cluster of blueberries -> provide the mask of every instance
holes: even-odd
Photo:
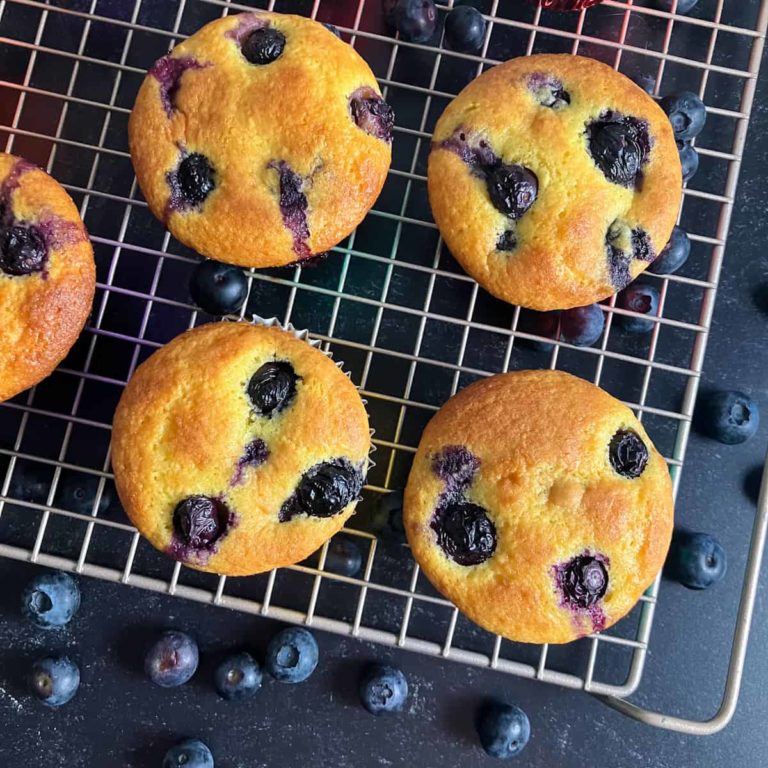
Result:
[[[47,572],[35,578],[25,588],[22,598],[22,613],[38,628],[48,630],[62,628],[68,624],[80,608],[81,596],[77,582],[68,574],[61,572]],[[169,630],[160,634],[145,653],[144,668],[147,677],[155,684],[165,689],[186,684],[198,670],[199,648],[193,636],[177,630]],[[264,666],[267,673],[278,682],[292,685],[306,681],[317,668],[320,652],[315,637],[305,628],[291,627],[279,631],[268,644]],[[479,741],[488,754],[498,757],[512,757],[524,748],[530,736],[530,723],[524,712],[517,707],[496,702],[480,711],[477,723]],[[32,694],[48,707],[60,707],[76,695],[80,682],[79,666],[66,654],[41,658],[32,665],[29,680]],[[373,716],[402,711],[408,696],[408,682],[402,671],[389,665],[374,664],[366,669],[359,682],[360,702]],[[252,698],[261,687],[263,679],[262,667],[250,653],[243,651],[227,656],[214,671],[214,684],[219,696],[228,701],[242,701]],[[169,749],[162,763],[162,767],[214,768],[214,759],[210,749],[201,739],[192,738],[181,741]]]

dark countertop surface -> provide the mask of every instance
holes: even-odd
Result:
[[[524,707],[531,720],[533,739],[516,764],[533,768],[582,768],[587,765],[659,768],[759,767],[768,764],[768,653],[768,595],[764,578],[759,592],[740,703],[732,724],[718,735],[702,739],[656,730],[627,719],[586,694],[318,633],[322,661],[312,679],[300,686],[285,686],[267,680],[255,700],[237,705],[219,700],[211,686],[211,668],[225,650],[247,647],[260,656],[277,625],[267,620],[89,579],[81,579],[83,607],[69,630],[51,634],[33,630],[17,613],[21,587],[39,568],[0,559],[0,765],[4,768],[92,768],[104,766],[159,767],[166,748],[182,736],[200,736],[213,747],[217,768],[303,768],[308,765],[345,767],[402,765],[430,767],[498,764],[480,751],[474,734],[473,713],[482,700],[494,695]],[[764,299],[768,278],[765,172],[768,164],[768,79],[764,75],[759,87],[717,303],[701,387],[743,388],[761,402],[766,420],[756,438],[741,446],[727,447],[694,433],[691,437],[677,505],[678,521],[687,526],[716,533],[728,551],[730,569],[724,582],[706,593],[693,593],[664,582],[643,682],[633,702],[688,717],[709,717],[716,711],[723,685],[755,503],[755,474],[768,446],[768,308]],[[158,628],[170,626],[190,631],[200,640],[202,667],[190,685],[164,691],[149,684],[142,674],[143,647]],[[24,693],[22,673],[36,654],[64,648],[81,663],[83,681],[77,698],[58,711],[45,710]],[[359,706],[355,687],[360,671],[368,661],[386,659],[403,668],[412,690],[406,711],[394,717],[373,718]]]

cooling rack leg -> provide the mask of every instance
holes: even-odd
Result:
[[[604,703],[628,716],[651,726],[693,735],[711,735],[721,730],[730,722],[737,706],[755,601],[768,528],[768,456],[764,466],[763,476],[740,601],[738,616],[734,633],[726,683],[720,707],[711,719],[702,721],[685,719],[656,712],[639,707],[625,700],[612,697],[598,696]]]

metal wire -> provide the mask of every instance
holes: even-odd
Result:
[[[395,160],[382,198],[360,228],[318,269],[248,272],[249,298],[241,313],[269,313],[303,328],[347,364],[369,405],[380,463],[369,479],[361,519],[372,498],[403,483],[422,426],[446,398],[473,379],[521,367],[550,367],[578,373],[618,396],[634,410],[668,459],[677,493],[768,19],[768,2],[751,12],[738,0],[712,0],[710,13],[696,18],[658,10],[640,0],[609,0],[590,13],[554,14],[523,4],[486,0],[487,33],[478,55],[461,54],[438,45],[408,43],[392,37],[380,24],[379,0],[238,3],[227,0],[180,0],[170,15],[151,2],[0,0],[0,52],[10,63],[0,79],[0,138],[6,151],[23,154],[50,170],[77,199],[97,252],[98,278],[94,313],[76,350],[49,381],[0,407],[0,426],[13,438],[0,444],[0,555],[284,620],[608,696],[628,696],[640,684],[658,593],[657,582],[628,617],[609,631],[563,648],[518,646],[476,629],[428,585],[405,547],[391,546],[363,528],[347,530],[366,555],[360,576],[345,577],[326,570],[327,544],[314,561],[244,581],[198,574],[155,554],[116,506],[108,451],[112,409],[121,389],[142,359],[182,330],[205,321],[181,289],[197,259],[150,218],[130,168],[124,129],[136,89],[149,63],[209,19],[254,7],[296,11],[337,25],[347,40],[369,58],[388,100],[406,104],[395,130]],[[681,87],[697,90],[707,103],[710,123],[700,153],[703,168],[685,191],[679,222],[690,232],[695,255],[684,275],[648,276],[660,288],[660,309],[647,342],[630,342],[617,328],[621,317],[634,314],[611,303],[602,306],[607,324],[598,348],[578,348],[555,339],[548,354],[531,351],[525,343],[543,340],[526,329],[523,311],[494,302],[450,260],[425,206],[425,155],[436,116],[464,84],[504,56],[553,50],[594,55],[625,72],[640,61],[659,94]],[[87,490],[85,504],[68,498],[72,476]],[[752,560],[761,552],[766,526],[756,526],[751,545]],[[752,615],[748,579],[739,620]],[[32,472],[45,476],[35,493],[28,492]],[[747,644],[740,631],[734,653]]]

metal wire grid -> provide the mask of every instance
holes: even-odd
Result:
[[[382,543],[366,529],[366,508],[375,495],[402,485],[422,426],[446,398],[471,380],[503,370],[545,366],[577,372],[622,398],[637,414],[668,458],[677,492],[768,16],[768,3],[711,0],[697,18],[676,16],[633,2],[608,1],[586,14],[550,14],[519,4],[488,0],[486,40],[478,57],[395,40],[380,27],[379,1],[238,3],[221,0],[181,0],[177,3],[99,0],[0,0],[0,131],[6,150],[25,155],[50,170],[78,200],[97,252],[98,288],[93,317],[77,347],[51,379],[0,408],[0,432],[14,438],[0,442],[3,476],[0,492],[0,554],[413,650],[605,695],[626,696],[639,686],[658,592],[654,584],[633,613],[610,631],[561,648],[519,646],[481,632],[429,587],[405,548]],[[195,259],[152,219],[138,194],[126,149],[124,125],[139,81],[153,60],[208,19],[253,7],[298,12],[338,24],[347,40],[368,58],[397,114],[394,163],[382,197],[361,227],[321,267],[249,273],[249,299],[242,316],[255,311],[305,328],[348,366],[369,403],[379,456],[355,528],[347,531],[367,550],[362,575],[352,579],[324,571],[326,547],[315,562],[240,581],[198,574],[155,554],[128,523],[115,501],[109,465],[111,414],[122,387],[142,359],[185,328],[208,320],[191,307],[184,288]],[[557,340],[546,354],[528,349],[524,343],[542,339],[526,330],[525,313],[490,299],[446,254],[426,206],[424,161],[434,120],[459,88],[499,58],[545,50],[585,52],[619,67],[641,59],[660,93],[681,86],[697,90],[708,103],[709,126],[698,147],[703,167],[685,194],[681,218],[694,243],[694,255],[682,275],[655,277],[662,297],[649,341],[632,342],[615,329],[615,317],[629,313],[609,303],[600,347],[577,349]]]

